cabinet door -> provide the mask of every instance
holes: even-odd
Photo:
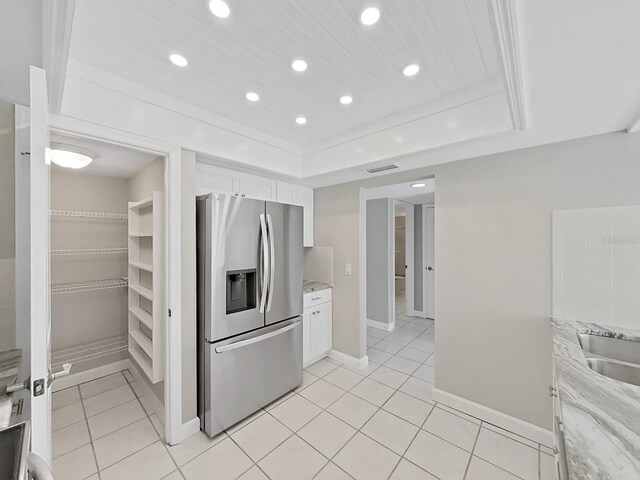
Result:
[[[196,183],[199,194],[212,192],[216,193],[229,194],[233,193],[235,172],[234,171],[198,162],[196,168],[197,173],[196,178]]]
[[[303,364],[305,365],[311,358],[311,321],[312,313],[313,309],[305,309],[303,312]]]
[[[246,197],[261,200],[272,201],[276,201],[276,181],[266,178],[239,172],[235,172],[236,174],[234,179],[233,194],[245,195]]]
[[[276,189],[276,202],[281,203],[294,205],[298,204],[294,202],[295,191],[297,187],[296,185],[290,184],[283,182],[278,181]]]
[[[316,306],[312,309],[311,324],[311,356],[314,357],[328,352],[332,347],[331,303],[327,303]]]

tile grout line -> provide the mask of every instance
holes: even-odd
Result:
[[[471,462],[474,456],[475,449],[482,429],[482,420],[477,431],[476,435],[469,459],[466,466],[465,471],[463,475],[463,480],[467,477]]]

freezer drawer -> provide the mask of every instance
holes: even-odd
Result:
[[[209,436],[213,436],[231,426],[295,388],[302,382],[302,325],[300,316],[226,341],[206,345],[204,372],[204,397],[200,410],[201,426]]]

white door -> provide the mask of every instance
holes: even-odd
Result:
[[[424,295],[426,314],[427,318],[435,319],[435,304],[434,300],[435,294],[435,220],[434,215],[435,209],[432,207],[423,206],[423,232],[424,242],[423,247],[424,271],[424,281],[425,297]]]
[[[31,450],[51,465],[51,394],[49,386],[50,370],[50,283],[49,260],[50,245],[49,166],[46,152],[49,144],[48,119],[48,102],[45,71],[32,66],[30,73],[30,109],[16,106],[16,214],[25,221],[18,221],[16,227],[16,305],[17,323],[23,325],[17,332],[17,343],[24,351],[24,362],[29,364],[30,389]]]

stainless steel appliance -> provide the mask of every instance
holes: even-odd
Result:
[[[303,213],[301,207],[217,194],[197,197],[198,361],[198,408],[202,431],[212,436],[231,426],[299,385],[302,381],[302,327],[301,316],[303,308]]]

